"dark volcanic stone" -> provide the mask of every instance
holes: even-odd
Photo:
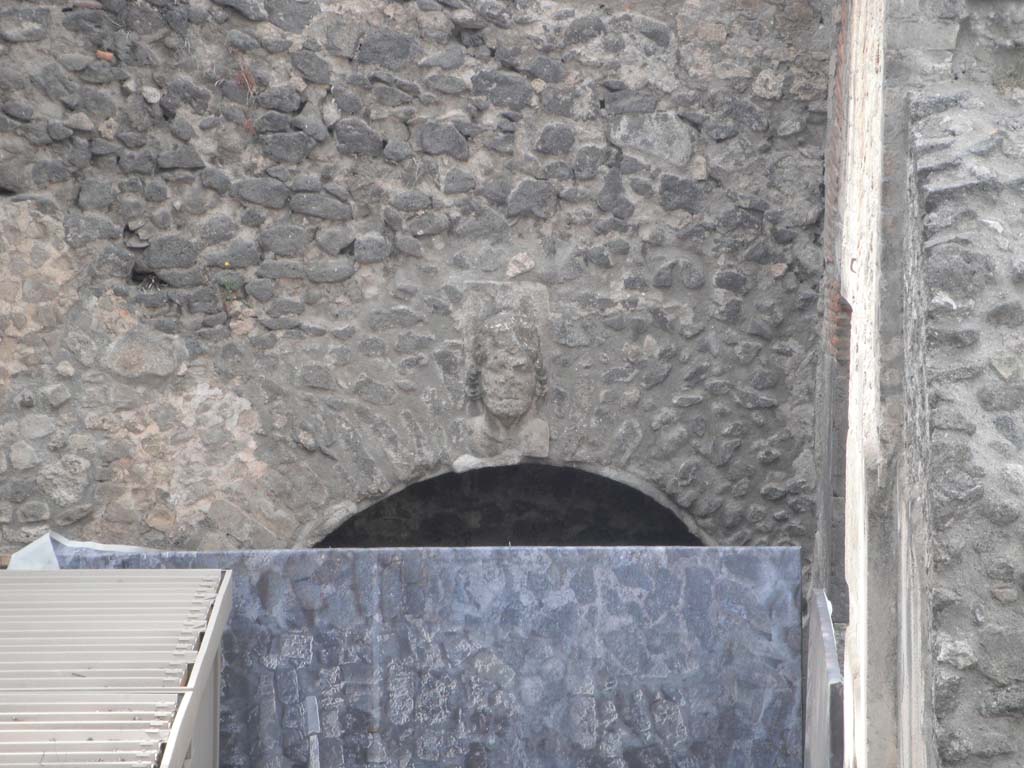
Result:
[[[528,80],[521,75],[498,70],[477,73],[471,79],[474,94],[485,97],[495,106],[519,110],[527,108],[531,104],[533,97],[533,91]]]
[[[333,127],[339,153],[346,155],[366,155],[373,156],[381,154],[383,150],[383,140],[364,120],[357,118],[347,118],[338,121]]]
[[[454,194],[468,192],[475,188],[476,184],[475,178],[469,173],[458,168],[454,168],[446,175],[443,185],[443,191],[447,194]]]
[[[603,269],[608,269],[612,267],[612,262],[607,248],[603,246],[595,246],[587,248],[581,249],[579,253],[587,263]]]
[[[1013,301],[1000,304],[995,306],[988,312],[986,316],[989,322],[997,325],[1009,327],[1019,327],[1024,324],[1024,306],[1018,301]]]
[[[172,135],[180,141],[187,142],[194,138],[195,132],[190,123],[182,116],[178,114],[171,122],[169,127]]]
[[[415,237],[403,232],[395,234],[395,248],[401,254],[418,258],[422,257],[423,251],[421,244],[417,241]]]
[[[331,82],[330,66],[328,62],[310,51],[301,50],[291,54],[291,63],[306,81],[315,84],[327,84]]]
[[[681,280],[684,286],[692,291],[704,287],[706,280],[704,272],[701,267],[689,260],[682,260],[679,265],[679,269]]]
[[[320,142],[327,138],[329,133],[321,118],[319,109],[310,101],[300,114],[293,117],[291,125],[311,138],[316,142]]]
[[[348,116],[358,115],[362,110],[362,102],[358,95],[353,91],[336,84],[332,89],[332,96],[340,114]]]
[[[738,271],[730,269],[722,269],[715,273],[713,282],[715,286],[739,294],[745,294],[748,290],[748,281],[746,276]]]
[[[269,208],[278,209],[285,207],[289,197],[289,190],[285,184],[275,179],[265,178],[250,178],[240,179],[234,185],[234,194],[244,201]]]
[[[636,21],[637,29],[640,33],[661,47],[667,47],[671,41],[671,30],[669,26],[663,23],[647,17],[639,17]]]
[[[467,91],[469,88],[468,84],[461,78],[455,76],[443,74],[434,74],[427,77],[424,82],[426,86],[432,90],[448,95],[456,95]]]
[[[465,60],[465,55],[463,46],[453,44],[448,46],[443,50],[427,57],[420,61],[419,65],[423,67],[437,67],[444,70],[451,70],[456,69],[462,66]]]
[[[259,241],[262,248],[280,256],[300,256],[307,246],[307,228],[289,224],[279,224],[264,229],[260,232]]]
[[[0,12],[0,39],[9,43],[37,42],[45,39],[50,23],[50,12],[48,8],[16,8]]]
[[[1024,260],[1020,260],[1018,259],[1013,262],[1011,266],[1011,279],[1013,283],[1018,284],[1024,282]]]
[[[319,176],[315,174],[302,174],[293,178],[290,184],[290,189],[294,192],[318,192],[322,190],[323,185]]]
[[[513,183],[512,177],[501,175],[499,176],[493,176],[485,180],[480,189],[480,194],[491,204],[497,206],[503,206],[507,204],[509,196],[512,193]]]
[[[273,317],[277,317],[300,314],[305,310],[305,306],[302,302],[290,299],[279,298],[273,301],[268,309],[268,313]]]
[[[210,189],[220,194],[227,194],[231,188],[231,179],[225,172],[217,168],[207,167],[198,176],[203,187]]]
[[[673,286],[675,270],[679,262],[673,260],[665,263],[657,268],[652,279],[652,286],[656,288],[667,289]]]
[[[256,38],[241,30],[236,30],[232,29],[227,31],[226,40],[229,46],[243,52],[247,52],[255,50],[259,47],[259,42]]]
[[[589,145],[580,148],[576,153],[575,161],[573,169],[574,175],[577,180],[587,180],[595,178],[599,168],[607,161],[608,153],[605,148]]]
[[[625,195],[620,172],[613,168],[606,174],[604,183],[596,201],[599,209],[612,214],[615,218],[624,220],[631,217],[635,207]]]
[[[15,120],[22,122],[28,122],[32,117],[34,112],[32,107],[28,102],[17,100],[8,101],[3,104],[3,113]]]
[[[227,241],[233,238],[238,232],[238,224],[229,216],[222,214],[216,214],[207,219],[200,222],[196,228],[196,235],[204,245],[211,245]]]
[[[356,238],[354,250],[355,260],[360,263],[375,263],[383,261],[387,258],[391,250],[391,245],[385,237],[378,233],[367,233]]]
[[[304,277],[304,269],[300,262],[292,261],[283,261],[274,260],[270,261],[264,261],[257,270],[257,276],[262,278],[283,279],[296,279]]]
[[[465,137],[451,123],[427,122],[417,128],[417,139],[421,149],[429,155],[448,155],[459,160],[467,160],[469,156],[469,146]]]
[[[551,124],[544,127],[536,146],[536,151],[541,154],[556,155],[566,154],[572,147],[575,142],[575,130],[572,126],[563,124]]]
[[[160,101],[161,108],[166,112],[172,114],[183,104],[187,104],[196,114],[203,114],[207,110],[211,96],[210,92],[195,83],[184,75],[172,79],[168,84]]]
[[[264,155],[278,162],[292,164],[297,163],[306,158],[316,145],[315,139],[303,132],[295,131],[296,132],[274,133],[268,134],[261,139]]]
[[[519,183],[513,190],[507,203],[509,216],[530,215],[544,219],[550,217],[553,213],[556,200],[555,188],[550,183],[527,179]]]
[[[206,262],[208,266],[226,269],[236,269],[254,266],[260,263],[262,258],[255,242],[247,239],[240,239],[231,242],[226,248],[217,251],[206,256]]]
[[[609,115],[632,114],[652,113],[656,110],[658,99],[655,93],[647,91],[622,90],[624,91],[613,92],[608,94],[605,101],[606,109]]]
[[[156,159],[152,151],[146,150],[136,152],[126,151],[121,153],[118,160],[118,164],[122,172],[128,174],[134,174],[149,175],[155,172],[156,166]]]
[[[605,26],[600,16],[592,15],[579,18],[572,21],[566,29],[565,38],[566,45],[574,45],[588,42],[605,33]]]
[[[288,51],[291,46],[291,41],[285,37],[279,37],[265,36],[260,39],[261,47],[270,54],[276,54]]]
[[[289,113],[298,112],[302,104],[301,94],[296,89],[290,86],[276,86],[262,91],[257,98],[257,103],[264,108]]]
[[[946,329],[938,327],[929,327],[927,331],[927,341],[934,346],[946,346],[963,349],[977,345],[981,336],[977,330],[970,328],[964,328]]]
[[[71,110],[77,108],[80,98],[76,84],[68,78],[57,63],[48,64],[37,71],[31,77],[32,82],[49,98],[62,104]]]
[[[381,84],[377,84],[373,88],[372,92],[375,99],[384,106],[393,107],[397,107],[412,102],[413,98],[411,95],[397,88]]]
[[[121,233],[120,228],[107,217],[95,214],[82,214],[73,212],[68,214],[64,219],[65,240],[71,247],[78,247],[97,240],[112,239],[119,237]]]
[[[1017,410],[1024,407],[1024,386],[1018,385],[1011,385],[997,384],[983,387],[978,391],[977,396],[980,406],[987,411],[1008,411]]]
[[[33,164],[32,169],[32,175],[33,183],[38,186],[45,186],[51,184],[64,182],[71,178],[71,174],[68,167],[62,161],[48,160],[43,160]]]
[[[332,283],[343,282],[355,274],[355,267],[350,259],[345,258],[327,259],[309,264],[306,271],[306,276],[312,283]]]
[[[524,71],[533,79],[539,79],[548,83],[556,83],[562,81],[566,75],[566,67],[560,62],[546,56],[539,56],[532,59],[526,66]]]
[[[438,212],[427,212],[411,217],[406,223],[406,228],[410,234],[416,237],[431,236],[443,233],[448,230],[450,223],[449,219],[444,213]]]
[[[415,150],[410,143],[403,140],[394,139],[389,141],[385,147],[383,154],[384,159],[393,163],[399,163],[410,158],[415,154]]]
[[[62,141],[73,136],[73,130],[65,126],[60,121],[54,120],[47,120],[47,131],[51,139],[55,141]],[[90,146],[90,150],[93,155],[97,155],[95,148],[96,141],[94,140]]]
[[[291,116],[284,113],[274,111],[270,111],[262,114],[255,120],[254,129],[257,134],[262,134],[288,131],[291,127]]]
[[[256,300],[262,302],[266,302],[273,298],[274,284],[272,280],[263,278],[260,278],[248,281],[245,285],[246,294]]]
[[[171,268],[186,268],[194,265],[198,255],[198,249],[192,241],[176,236],[166,236],[155,239],[144,252],[144,259],[147,266],[152,269]]]
[[[269,21],[277,27],[286,31],[295,33],[302,32],[312,19],[319,11],[319,3],[315,0],[265,0]]]
[[[481,19],[494,25],[502,29],[508,29],[512,23],[512,14],[508,4],[497,0],[480,0],[475,7],[477,13]]]
[[[415,40],[407,35],[386,29],[374,28],[365,32],[359,42],[356,54],[356,61],[361,64],[371,64],[390,69],[400,68],[413,55]]]
[[[267,216],[267,212],[251,207],[244,207],[239,217],[239,221],[243,226],[256,228],[261,226],[265,223]]]
[[[998,432],[1018,449],[1024,447],[1024,435],[1018,427],[1016,422],[1011,416],[1003,415],[993,419],[993,424]],[[976,426],[972,423],[965,421],[961,429],[969,434],[974,434],[976,430]],[[935,424],[937,420],[932,416],[932,423]]]
[[[116,190],[110,179],[102,178],[92,178],[83,180],[80,186],[77,200],[79,207],[85,210],[105,210],[111,206],[116,198]]]
[[[182,145],[162,151],[157,156],[157,165],[161,170],[184,169],[201,169],[206,165],[196,150],[191,145]]]
[[[415,190],[406,190],[391,197],[391,205],[396,209],[403,212],[413,212],[430,209],[432,203],[431,198],[428,194]]]
[[[659,189],[659,200],[662,207],[667,211],[678,210],[684,210],[691,213],[695,213],[700,209],[703,195],[702,189],[699,183],[694,181],[677,177],[670,174],[665,174],[661,177]]]
[[[246,18],[253,21],[262,21],[268,19],[268,14],[265,6],[262,0],[213,0],[214,3],[230,8],[236,11]]]
[[[337,255],[344,249],[351,245],[355,239],[355,234],[348,229],[343,227],[322,227],[317,231],[316,238],[316,245],[324,252],[333,256]]]
[[[325,194],[317,193],[297,193],[292,195],[290,207],[293,212],[318,218],[341,221],[347,221],[352,219],[352,210],[351,206]]]

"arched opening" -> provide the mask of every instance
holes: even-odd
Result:
[[[645,494],[625,484],[578,469],[538,464],[522,464],[480,469],[459,474],[448,473],[412,485],[357,514],[322,540],[320,547],[580,546],[701,546],[701,542],[674,513]]]

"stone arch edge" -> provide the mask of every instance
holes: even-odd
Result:
[[[447,465],[407,480],[396,483],[383,494],[359,501],[335,506],[330,515],[322,515],[303,524],[296,531],[288,547],[295,549],[314,548],[328,535],[346,522],[383,500],[398,494],[414,485],[449,474],[459,474],[487,468],[534,464],[578,470],[616,482],[640,492],[673,513],[704,546],[717,546],[718,542],[704,529],[693,515],[681,508],[652,482],[629,471],[620,468],[585,462],[564,461],[546,458],[518,457],[504,460],[476,460],[470,463]]]

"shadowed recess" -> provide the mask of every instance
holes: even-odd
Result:
[[[447,474],[409,486],[351,518],[321,542],[321,547],[497,546],[700,546],[701,542],[674,513],[635,488],[588,472],[555,466],[526,464],[514,466],[482,469],[462,474]]]

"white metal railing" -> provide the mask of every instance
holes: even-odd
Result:
[[[231,604],[231,572],[215,570],[28,570],[0,572],[0,768],[23,768],[45,766],[137,766],[141,768],[214,768],[218,761],[220,645]]]

